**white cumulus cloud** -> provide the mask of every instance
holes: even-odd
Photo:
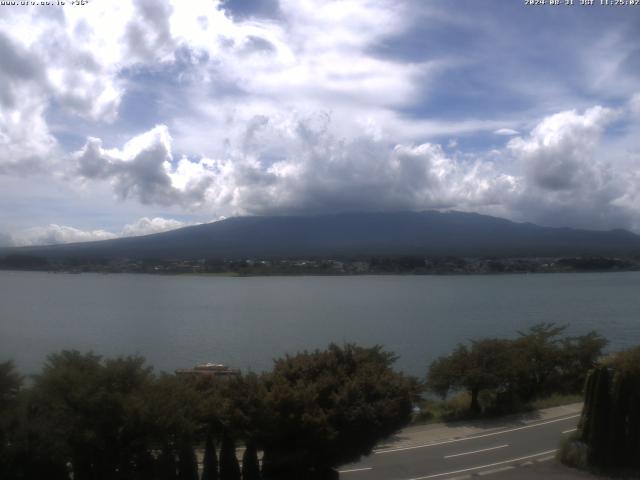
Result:
[[[607,127],[621,115],[617,111],[599,106],[594,106],[581,113],[574,110],[560,112],[542,119],[532,130],[528,136],[514,138],[507,144],[507,149],[519,166],[522,187],[520,193],[510,201],[510,209],[520,218],[527,218],[532,221],[559,226],[568,225],[586,228],[598,228],[634,227],[636,212],[630,208],[629,201],[638,187],[628,180],[634,173],[625,168],[619,153],[603,148],[602,137]]]
[[[167,127],[158,127],[130,140],[120,149],[104,149],[100,140],[92,138],[76,156],[79,173],[86,179],[94,181],[106,180],[112,183],[115,192],[122,198],[134,197],[144,203],[167,205],[175,204],[212,211],[219,215],[315,212],[320,213],[338,210],[375,210],[459,207],[481,207],[500,203],[503,192],[512,192],[517,181],[507,174],[499,172],[491,161],[448,156],[440,145],[428,143],[416,145],[391,145],[364,134],[356,138],[343,138],[332,133],[330,114],[320,113],[302,118],[256,116],[248,125],[243,135],[239,135],[229,145],[225,156],[217,159],[205,158],[173,160],[171,139]]]
[[[595,103],[621,106],[621,111],[598,105],[582,111],[570,109],[585,102],[569,84],[548,81],[536,91],[535,126],[526,132],[524,112],[509,109],[508,104],[526,104],[532,89],[518,93],[522,81],[497,76],[523,65],[500,58],[484,65],[471,48],[486,25],[455,18],[453,23],[439,23],[447,12],[420,2],[383,0],[279,0],[271,17],[231,15],[230,3],[216,0],[94,0],[80,8],[6,7],[0,21],[0,182],[37,172],[68,181],[69,190],[83,190],[82,198],[90,199],[93,187],[101,186],[90,208],[103,208],[110,187],[121,213],[132,203],[166,207],[157,215],[191,214],[210,219],[225,215],[406,209],[453,208],[499,213],[514,218],[549,223],[599,227],[639,225],[640,209],[638,202],[638,143],[629,133],[640,114],[640,95],[633,90],[638,53],[615,32],[574,66],[586,78],[584,88],[592,94],[610,92]],[[147,216],[116,233],[77,230],[55,224],[22,235],[21,243],[99,237],[103,235],[144,234],[181,226],[179,221]],[[504,84],[495,108],[487,102],[487,113],[471,110],[456,114],[459,84],[452,76],[443,93],[434,84],[457,68],[472,85]],[[418,34],[442,31],[447,24],[456,28],[433,45],[419,42]],[[606,134],[624,109],[626,125],[612,136]],[[457,142],[444,149],[439,143],[454,136]],[[2,223],[25,225],[6,214]],[[471,100],[488,91],[468,92]],[[141,210],[125,219],[152,214]],[[557,114],[550,109],[561,96]]]
[[[507,128],[502,128],[495,130],[493,133],[497,135],[506,136],[511,136],[518,135],[521,133],[518,131],[513,129]]]
[[[141,236],[173,230],[194,224],[190,222],[185,222],[173,219],[160,217],[143,217],[133,222],[125,225],[120,232],[116,233],[100,229],[94,230],[87,230],[54,224],[29,228],[21,230],[12,234],[0,234],[0,246],[25,246],[48,245],[106,240],[123,237]]]
[[[122,199],[134,198],[145,204],[154,204],[167,205],[178,204],[188,207],[201,204],[206,189],[210,182],[205,163],[193,164],[185,159],[180,161],[174,166],[171,145],[172,141],[166,126],[160,125],[149,131],[130,139],[121,149],[104,149],[101,140],[96,138],[89,138],[83,149],[75,154],[78,167],[77,173],[84,179],[101,179],[110,181],[117,196]]]
[[[617,113],[611,109],[595,106],[580,114],[574,110],[561,112],[545,118],[533,129],[528,137],[516,137],[509,142],[508,147],[523,164],[527,176],[536,186],[546,190],[555,191],[582,188],[595,182],[604,174],[602,165],[594,158],[594,150],[606,126],[617,117]]]
[[[168,219],[160,217],[154,217],[152,218],[144,217],[139,219],[135,222],[124,226],[121,233],[123,237],[148,235],[177,229],[189,225],[189,223],[180,221],[173,219]]]
[[[67,226],[53,224],[47,226],[30,228],[17,233],[13,234],[11,243],[15,246],[23,246],[46,245],[68,243],[83,242],[112,239],[118,237],[114,234],[104,230],[82,230]]]
[[[629,106],[632,113],[632,114],[640,116],[640,93],[638,93],[633,96],[629,102]]]

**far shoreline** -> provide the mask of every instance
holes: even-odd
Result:
[[[229,272],[212,273],[206,272],[161,272],[139,271],[110,271],[88,270],[78,271],[56,270],[18,269],[0,268],[0,272],[15,273],[44,273],[60,275],[78,275],[82,274],[103,275],[128,275],[162,277],[185,277],[208,278],[248,278],[321,277],[442,277],[489,277],[535,275],[568,274],[602,274],[625,273],[639,273],[640,269],[612,270],[577,270],[498,272],[433,272],[423,273],[401,272],[373,272],[351,273],[321,273],[305,272],[295,273],[291,272],[257,273]]]

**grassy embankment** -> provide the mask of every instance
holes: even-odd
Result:
[[[470,395],[466,392],[462,392],[449,398],[442,400],[425,399],[419,406],[421,411],[415,414],[412,423],[415,425],[463,420],[468,420],[474,418],[495,418],[501,416],[527,412],[576,403],[584,401],[582,394],[554,394],[544,398],[537,399],[530,403],[516,406],[510,411],[498,411],[484,410],[482,414],[474,416],[470,414],[469,409]]]

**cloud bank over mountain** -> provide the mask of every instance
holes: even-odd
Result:
[[[636,18],[611,9],[563,9],[554,14],[506,6],[485,8],[478,2],[436,2],[372,0],[285,0],[264,2],[149,0],[111,1],[96,0],[87,5],[61,8],[2,7],[0,30],[0,201],[11,207],[0,215],[0,231],[10,232],[14,243],[75,241],[170,228],[223,216],[435,209],[456,209],[504,216],[513,220],[588,228],[640,228],[640,147],[637,138],[640,116],[637,82],[639,51],[627,39],[640,26]],[[602,40],[591,49],[578,48],[597,29]],[[539,49],[512,49],[525,38]],[[562,31],[565,42],[550,41]],[[149,219],[132,227],[131,218]]]
[[[52,224],[42,227],[34,227],[17,232],[11,235],[7,234],[0,234],[0,246],[14,246],[19,247],[26,246],[49,245],[106,240],[123,237],[134,237],[164,232],[188,226],[190,223],[158,217],[151,218],[143,217],[130,224],[125,225],[120,232],[116,233],[104,230],[82,230],[71,227]]]

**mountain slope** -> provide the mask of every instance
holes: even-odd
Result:
[[[525,256],[599,254],[614,255],[640,251],[640,236],[624,230],[598,231],[543,227],[527,223],[515,223],[504,219],[471,213],[425,211],[427,212],[349,213],[331,215],[282,217],[238,217],[147,236],[74,244],[6,249],[1,254],[16,253],[55,258],[119,258],[140,259],[151,258],[182,259],[236,257],[284,257],[362,255],[398,255]]]

